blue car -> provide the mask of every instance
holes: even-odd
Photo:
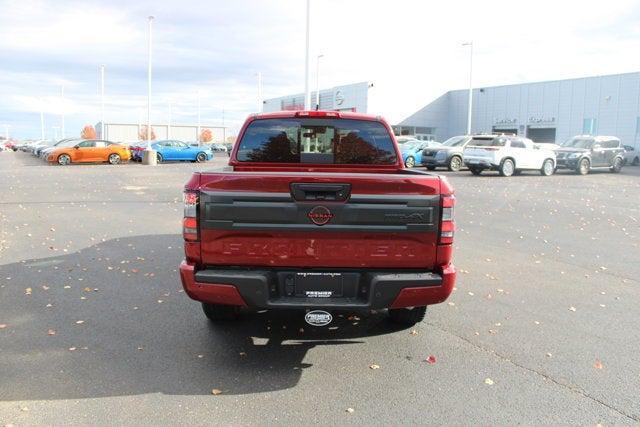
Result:
[[[157,152],[157,159],[159,163],[165,161],[187,161],[204,162],[213,159],[213,153],[209,146],[191,146],[181,141],[173,140],[162,140],[151,143],[151,148]],[[136,150],[135,155],[142,156],[142,151]]]
[[[422,151],[426,148],[430,148],[435,147],[441,145],[441,143],[434,141],[408,140],[400,145],[400,148],[404,163],[407,168],[411,168],[418,164],[422,164]]]

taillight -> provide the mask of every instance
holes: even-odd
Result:
[[[440,233],[439,244],[449,244],[453,243],[453,240],[455,228],[454,213],[455,197],[451,195],[441,197],[441,210]]]
[[[183,231],[183,236],[185,240],[192,241],[198,241],[198,207],[199,197],[197,192],[185,191],[184,194],[184,208]]]

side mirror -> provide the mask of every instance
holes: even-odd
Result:
[[[73,147],[75,148],[73,149],[77,149],[81,148],[77,145]]]

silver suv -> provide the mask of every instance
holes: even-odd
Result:
[[[445,167],[451,171],[458,171],[463,167],[462,155],[464,148],[472,141],[490,141],[494,139],[496,135],[481,134],[483,135],[465,135],[452,137],[445,141],[441,146],[430,148],[426,148],[422,153],[422,164],[429,170],[434,170],[438,167]]]

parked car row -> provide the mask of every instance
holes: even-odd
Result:
[[[637,151],[629,146],[623,146],[618,138],[611,136],[599,136],[579,135],[569,139],[560,145],[542,143],[538,144],[527,138],[513,135],[480,134],[455,136],[441,144],[430,141],[405,142],[401,145],[406,167],[411,167],[416,164],[420,164],[430,170],[438,168],[446,168],[451,171],[458,171],[465,165],[473,175],[478,175],[487,170],[496,170],[503,176],[510,176],[526,170],[535,170],[546,176],[552,175],[557,169],[568,169],[582,175],[597,169],[607,169],[613,172],[619,172],[625,164],[640,165],[640,159]],[[419,155],[415,153],[414,147],[418,147],[418,142],[426,144]]]
[[[183,161],[204,162],[213,159],[214,152],[211,146],[207,145],[188,144],[182,141],[174,140],[161,140],[152,142],[151,147],[156,153],[158,163],[165,161]],[[141,141],[130,146],[133,161],[142,162],[144,150],[150,145],[145,141]]]
[[[143,152],[149,145],[146,141],[139,142],[127,145],[104,140],[75,138],[69,138],[56,141],[47,141],[41,140],[24,142],[10,145],[11,150],[29,152],[39,158],[52,164],[67,165],[73,163],[102,163],[119,164],[130,160],[141,161]],[[226,151],[226,147],[221,145],[215,148],[207,145],[190,145],[180,141],[168,140],[152,141],[151,146],[156,152],[158,162],[169,161],[183,161],[204,162],[213,158],[215,151]]]

